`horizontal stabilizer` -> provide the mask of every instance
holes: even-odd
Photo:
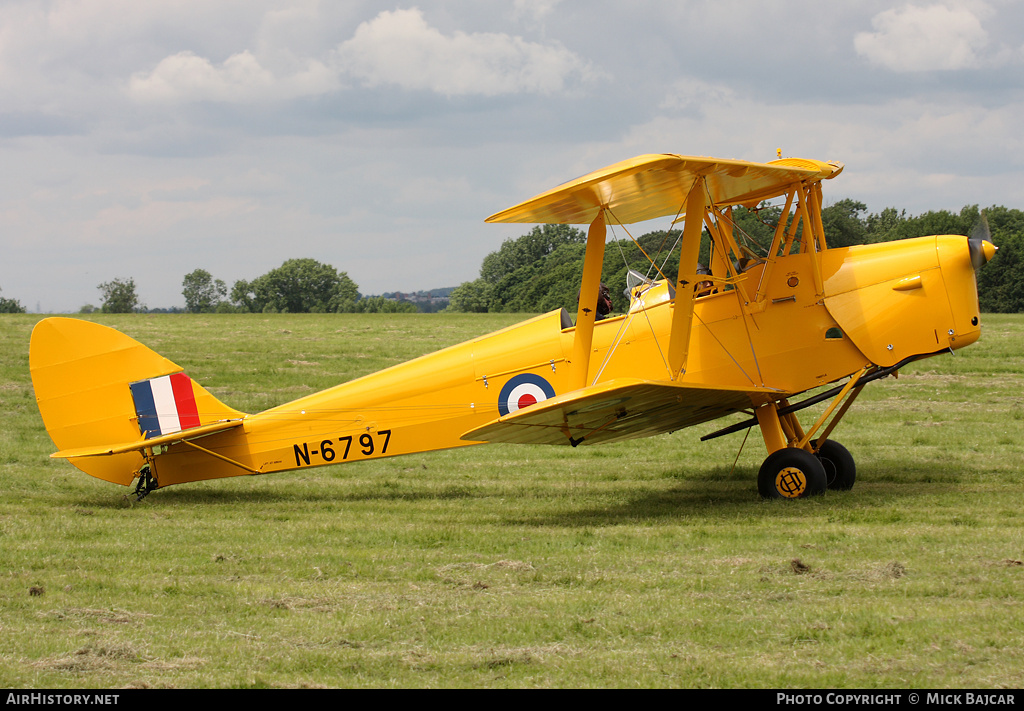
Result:
[[[191,440],[242,425],[243,419],[236,419],[200,426],[166,435],[148,438],[144,438],[120,444],[77,448],[56,452],[50,455],[51,458],[61,458],[70,459],[83,457],[106,456],[140,451],[144,449],[164,445],[168,445],[185,440]]]
[[[777,399],[782,393],[766,388],[733,388],[628,379],[615,379],[608,382],[574,391],[519,410],[466,433],[462,436],[462,440],[530,444],[590,444],[611,442],[673,431],[752,407],[752,398],[763,400]]]

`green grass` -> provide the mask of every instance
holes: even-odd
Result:
[[[852,491],[792,502],[759,500],[754,480],[765,451],[753,432],[733,468],[743,433],[700,444],[699,436],[725,423],[611,446],[570,448],[487,446],[260,477],[247,477],[168,488],[130,506],[122,488],[93,479],[48,456],[52,449],[35,407],[26,361],[33,316],[3,316],[0,324],[0,687],[844,687],[1021,687],[1024,683],[1024,392],[1024,316],[987,316],[982,342],[953,355],[920,362],[868,388],[835,434],[858,459],[858,483]],[[160,316],[96,317],[162,352],[231,406],[254,411],[516,322],[516,315]]]

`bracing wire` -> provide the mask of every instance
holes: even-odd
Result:
[[[735,467],[742,452],[746,442],[752,428],[747,428],[746,433],[742,442],[738,450],[731,469],[730,472],[730,478],[735,471]]]
[[[617,220],[609,209],[613,221],[610,225],[616,245],[625,266],[631,268],[628,260],[616,235],[615,224],[619,225],[648,261],[650,266],[646,270],[645,278],[650,279],[652,268],[657,271],[660,277],[667,280],[664,270],[672,253],[682,238],[682,230],[677,230],[676,238],[659,267],[655,261],[643,248],[630,232],[628,228]],[[748,248],[755,247],[764,252],[764,247],[729,216],[719,210],[713,209],[715,218],[726,221],[731,225],[734,235],[739,235]],[[621,323],[611,346],[605,356],[596,376],[595,383],[600,377],[622,339],[627,325],[633,320],[631,313]],[[699,315],[695,314],[698,320],[722,349],[747,380],[754,384],[754,380]],[[665,366],[670,368],[652,323],[645,309],[641,308]],[[673,225],[677,223],[685,207],[685,202],[676,213],[655,255],[659,255],[670,237]],[[752,353],[758,372],[758,376],[762,378],[756,353]],[[708,186],[705,183],[704,188],[708,193],[709,204],[713,204]],[[744,325],[747,329],[749,338],[749,328],[744,318]]]

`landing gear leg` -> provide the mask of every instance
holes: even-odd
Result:
[[[152,473],[151,466],[148,462],[139,469],[138,481],[134,491],[136,503],[140,501],[153,491],[158,488],[158,482]]]
[[[825,469],[821,461],[813,454],[795,441],[803,433],[798,431],[799,425],[792,419],[780,418],[777,404],[769,403],[757,409],[756,414],[769,455],[761,467],[758,476],[758,492],[764,498],[800,498],[824,493],[827,487]]]
[[[784,400],[778,403],[766,403],[755,410],[756,419],[770,455],[761,467],[758,480],[759,491],[764,498],[794,498],[822,493],[827,489],[848,490],[853,487],[857,475],[853,458],[844,446],[828,438],[865,385],[858,381],[874,367],[869,365],[856,374],[841,388],[832,403],[811,427],[804,432],[794,413],[798,409],[812,403],[813,398],[795,407]],[[814,435],[824,426],[822,433],[815,441]],[[834,411],[834,415],[826,427],[826,422]]]

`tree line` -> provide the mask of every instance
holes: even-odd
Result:
[[[995,257],[978,272],[979,301],[983,312],[1012,313],[1024,311],[1024,211],[995,206],[979,210],[977,205],[966,206],[958,212],[932,211],[913,217],[892,207],[870,214],[863,203],[846,198],[822,210],[822,222],[828,247],[842,247],[939,234],[954,234],[986,237],[999,247]],[[470,312],[544,312],[561,307],[575,311],[587,237],[583,231],[566,225],[543,225],[518,238],[506,240],[500,248],[484,257],[478,279],[461,284],[451,294],[448,310]],[[655,278],[676,280],[679,254],[678,231],[654,231],[633,239],[626,235],[609,240],[605,248],[602,281],[609,286],[615,311],[627,311],[626,274],[630,266]],[[734,231],[764,249],[769,246],[782,213],[780,207],[738,208],[733,209]],[[710,240],[705,230],[699,260],[704,265],[709,264]]]
[[[449,296],[446,310],[461,312],[544,312],[563,307],[575,311],[587,235],[581,230],[567,225],[543,225],[505,243],[483,259],[478,278],[451,289],[420,292],[413,298],[424,312],[442,310],[445,296]],[[987,237],[999,247],[995,256],[978,274],[979,301],[983,312],[1011,313],[1024,312],[1024,211],[998,206],[981,209],[976,205],[966,206],[958,212],[932,211],[913,217],[893,207],[871,214],[862,202],[846,199],[822,209],[822,222],[829,247],[841,247],[938,234],[956,234]],[[236,281],[231,288],[201,267],[184,276],[182,287],[186,313],[417,312],[417,306],[405,295],[363,297],[347,273],[313,259],[291,259],[255,279]],[[610,287],[615,311],[627,310],[626,273],[631,266],[656,278],[676,279],[679,253],[678,231],[654,231],[632,239],[615,227],[605,249],[602,280]],[[732,213],[736,233],[765,249],[770,243],[781,214],[780,207],[764,206],[755,209],[735,208]],[[122,313],[148,311],[138,296],[134,280],[119,278],[100,284],[101,308],[85,305],[80,311]],[[25,309],[16,299],[0,297],[0,313],[25,313]],[[708,265],[710,240],[703,234],[700,261]]]
[[[237,280],[229,292],[225,282],[200,267],[184,276],[182,294],[185,300],[185,313],[414,313],[419,311],[414,303],[377,296],[365,297],[359,294],[357,284],[344,272],[313,259],[289,259],[280,266],[252,280]],[[118,278],[97,286],[103,298],[99,310],[89,304],[81,312],[131,313],[148,311],[139,299],[133,278]]]

